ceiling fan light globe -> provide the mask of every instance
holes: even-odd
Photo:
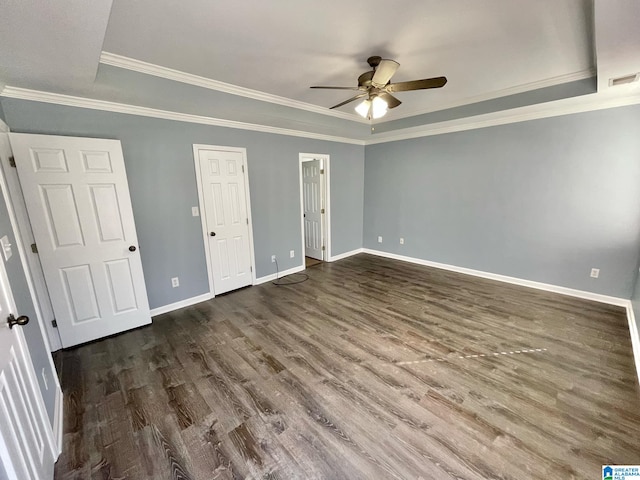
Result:
[[[387,113],[388,109],[388,105],[383,99],[379,97],[375,97],[372,102],[372,115],[373,119],[377,119],[383,117]]]
[[[355,107],[355,111],[364,118],[368,118],[369,117],[369,113],[372,102],[369,100],[364,100],[364,101]]]

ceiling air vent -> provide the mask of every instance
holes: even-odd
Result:
[[[611,78],[609,81],[609,86],[615,86],[627,84],[632,83],[638,81],[640,74],[636,72],[636,74],[625,75],[625,76],[615,78]]]

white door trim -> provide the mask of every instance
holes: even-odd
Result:
[[[25,239],[21,234],[24,220],[28,221],[28,217],[23,199],[14,203],[8,184],[15,182],[20,185],[15,171],[15,178],[6,175],[3,168],[6,164],[0,165],[0,185],[6,205],[11,225],[14,232],[16,246],[24,271],[27,284],[34,308],[45,348],[50,352],[56,351],[62,348],[58,332],[43,319],[42,311],[32,274],[29,268]],[[55,392],[55,409],[52,427],[54,458],[58,458],[62,450],[63,420],[63,394],[52,356],[48,355],[49,363],[53,377],[52,381]],[[44,276],[39,261],[35,262],[44,282]],[[5,137],[1,140],[11,147],[7,135],[0,133]],[[20,341],[25,347],[25,353],[28,354],[28,347],[24,338]],[[30,378],[33,383],[40,388],[36,378]],[[39,403],[39,408],[45,408],[43,403]],[[46,408],[43,412],[48,421]],[[30,225],[26,225],[27,229],[30,233]],[[45,291],[46,298],[48,302],[48,292]]]
[[[249,226],[249,246],[251,258],[251,271],[252,285],[256,285],[255,256],[252,217],[250,195],[250,189],[246,148],[241,147],[218,146],[202,144],[193,144],[194,164],[198,195],[201,224],[209,284],[209,298],[215,298],[215,293],[212,266],[212,261],[208,245],[208,232],[204,210],[205,206],[199,160],[199,150],[214,150],[241,153],[242,155],[244,170],[243,174],[245,183],[245,198],[247,215]]]
[[[12,182],[18,182],[16,173],[15,178],[11,178],[5,174],[4,170],[6,158],[0,168],[0,185],[7,208],[11,225],[14,232],[16,243],[16,247],[22,264],[30,294],[43,338],[44,343],[49,352],[56,351],[61,348],[60,338],[56,330],[52,336],[51,330],[55,330],[52,326],[47,326],[43,316],[38,294],[27,257],[25,239],[22,235],[25,227],[24,223],[28,217],[24,201],[14,201],[10,192],[9,184],[15,187]],[[1,134],[3,137],[1,141],[11,148],[7,134]],[[56,371],[53,361],[50,357],[50,363],[52,371]],[[55,381],[56,387],[60,390],[60,386],[56,375]],[[39,262],[37,264],[42,272]]]
[[[329,261],[331,258],[331,232],[330,228],[331,224],[330,219],[331,212],[330,191],[330,155],[326,154],[299,153],[299,172],[298,177],[300,185],[300,214],[301,236],[302,265],[305,266],[305,246],[304,223],[303,215],[304,209],[303,180],[302,182],[302,164],[306,161],[317,160],[321,160],[322,169],[324,169],[324,174],[321,181],[321,186],[323,205],[325,212],[322,218],[322,231],[323,243],[325,247],[323,254],[323,261]]]
[[[1,163],[0,170],[0,185],[3,190],[11,223],[15,234],[17,247],[19,252],[30,293],[42,332],[45,339],[45,344],[50,352],[61,350],[62,346],[58,331],[50,322],[54,316],[40,261],[29,253],[30,245],[35,242],[30,223],[16,169],[8,165],[8,159],[0,158]],[[0,141],[10,149],[10,144],[7,134],[0,134],[4,136]]]

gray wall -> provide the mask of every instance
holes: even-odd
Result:
[[[272,254],[277,255],[281,271],[302,264],[301,245],[299,175],[299,153],[322,153],[331,155],[331,209],[332,251],[334,255],[362,247],[364,148],[360,146],[241,130],[177,122],[143,117],[3,98],[2,103],[11,131],[19,132],[118,139],[122,143],[146,282],[151,309],[208,292],[208,283],[200,218],[191,216],[191,207],[198,204],[192,144],[246,147],[247,151],[257,274],[259,278],[276,272],[270,260]],[[171,288],[170,277],[180,277],[180,288]],[[292,248],[297,256],[291,260],[288,253]]]
[[[526,106],[549,102],[557,100],[595,93],[597,89],[597,76],[585,79],[569,82],[492,99],[428,113],[380,123],[376,124],[374,135],[389,131],[464,118]]]
[[[365,185],[364,246],[407,256],[630,299],[639,258],[640,226],[640,106],[631,106],[370,146],[365,149]],[[601,268],[598,280],[589,277],[591,267]],[[383,244],[377,243],[377,235],[383,236]],[[405,237],[405,245],[399,245],[399,237]]]
[[[55,401],[54,377],[56,373],[52,370],[48,350],[43,343],[43,333],[40,328],[28,288],[25,275],[17,249],[14,246],[12,257],[5,264],[17,310],[16,314],[30,316],[30,321],[26,326],[22,327],[29,350],[32,361],[34,365],[37,378],[51,424],[53,425]],[[11,226],[6,204],[0,191],[0,238],[7,234],[11,244],[16,245],[14,232]],[[49,380],[49,389],[45,388],[42,372],[43,368]],[[3,256],[0,261],[5,261]]]

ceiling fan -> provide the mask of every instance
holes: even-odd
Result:
[[[362,92],[330,108],[334,109],[364,97],[362,102],[356,107],[356,111],[363,117],[369,119],[376,119],[384,116],[389,108],[395,108],[403,103],[390,93],[443,87],[447,82],[447,78],[443,76],[426,79],[394,83],[390,83],[391,78],[400,66],[398,62],[388,59],[383,59],[379,56],[372,56],[366,59],[372,70],[364,73],[358,77],[358,87],[324,86],[313,86],[309,88],[320,89],[354,90]]]

